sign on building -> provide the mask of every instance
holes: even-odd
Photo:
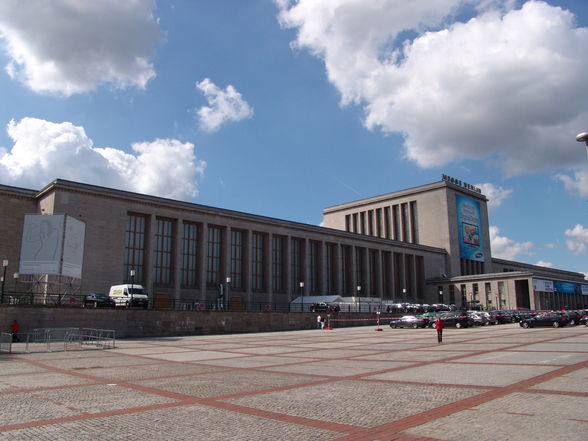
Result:
[[[460,249],[460,258],[477,261],[485,261],[484,252],[482,228],[482,222],[481,211],[479,202],[473,199],[457,194],[456,199],[458,230]]]
[[[25,216],[23,234],[21,245],[21,255],[19,269],[20,274],[36,274],[61,275],[76,278],[81,278],[83,261],[85,233],[85,223],[66,215],[43,215],[31,214]]]

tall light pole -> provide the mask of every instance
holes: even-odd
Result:
[[[226,277],[226,283],[227,287],[226,292],[226,296],[227,310],[231,309],[230,308],[230,294],[229,290],[231,281],[231,277]]]
[[[2,304],[4,299],[4,292],[6,275],[7,267],[9,262],[8,259],[3,259],[2,264],[3,268],[3,272],[1,288],[0,304]]]
[[[359,284],[356,288],[357,292],[357,298],[359,305],[358,312],[361,312],[361,305],[360,296],[362,287]]]
[[[17,287],[17,284],[19,276],[19,273],[15,272],[13,275],[14,281],[14,292],[16,298]]]
[[[301,300],[301,312],[304,312],[304,282],[300,281],[302,282],[299,282],[300,291],[300,295],[302,299]]]
[[[583,133],[579,133],[576,137],[576,141],[586,143],[586,151],[588,156],[588,132],[581,132]]]
[[[130,302],[131,300],[131,305],[133,304],[133,300],[134,284],[135,271],[134,268],[131,268],[130,272],[131,282],[131,288],[130,292],[131,296]]]

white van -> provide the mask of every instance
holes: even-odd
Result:
[[[109,297],[114,300],[116,306],[133,307],[142,307],[146,309],[149,303],[149,298],[147,293],[141,285],[135,284],[124,284],[120,285],[110,286]]]

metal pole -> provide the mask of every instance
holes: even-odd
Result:
[[[3,271],[2,282],[1,289],[0,304],[3,304],[4,298],[4,292],[5,286],[6,274],[8,263],[9,263],[7,258],[2,261]]]

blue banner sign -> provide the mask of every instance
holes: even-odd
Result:
[[[458,227],[460,250],[460,257],[464,259],[479,261],[485,261],[482,230],[482,221],[479,201],[457,194],[456,199]]]
[[[569,282],[554,281],[555,290],[557,293],[574,294],[580,294],[580,285],[575,283]]]

